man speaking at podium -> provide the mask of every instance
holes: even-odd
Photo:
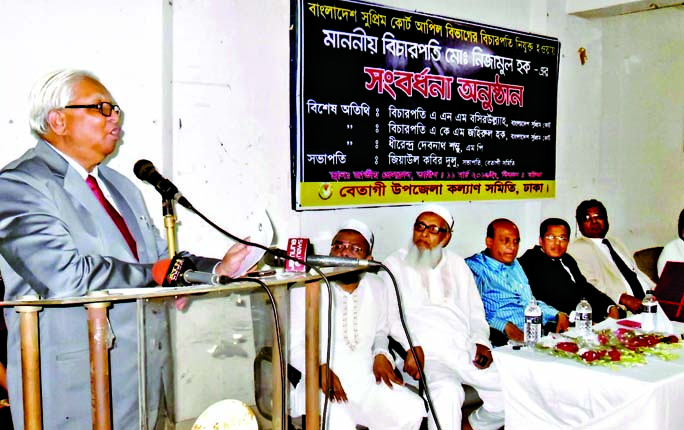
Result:
[[[127,178],[101,163],[114,152],[122,135],[121,110],[107,89],[89,71],[61,70],[46,75],[32,89],[30,103],[30,126],[39,143],[0,172],[0,267],[6,286],[5,300],[11,302],[29,294],[51,299],[82,296],[97,290],[153,286],[152,267],[155,262],[167,257],[167,247],[151,220],[140,192]],[[82,306],[60,308],[44,308],[39,315],[43,424],[50,429],[92,429],[87,320]],[[114,343],[110,350],[112,417],[114,429],[139,429],[138,399],[136,303],[116,303],[108,312]],[[148,318],[147,333],[148,368],[159,373],[148,375],[148,405],[150,426],[154,426],[162,401],[162,373],[168,370],[169,359],[166,318]],[[11,308],[4,308],[8,329],[8,376],[10,399],[15,429],[23,428],[21,363],[18,314]],[[231,248],[221,260],[194,258],[197,269],[229,276],[234,275],[249,250],[240,244]]]

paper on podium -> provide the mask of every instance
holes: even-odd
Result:
[[[269,247],[272,242],[274,234],[273,227],[270,219],[266,210],[261,211],[263,212],[256,212],[257,217],[254,221],[250,220],[251,230],[247,238],[248,241],[262,245],[265,247]],[[252,267],[260,261],[266,250],[256,247],[250,247],[249,253],[235,275],[235,277],[243,276]]]

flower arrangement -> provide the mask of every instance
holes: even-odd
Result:
[[[541,342],[537,344],[537,348],[556,356],[573,359],[589,365],[617,366],[615,365],[628,366],[640,365],[647,363],[646,356],[653,355],[665,360],[672,360],[679,356],[672,350],[680,348],[682,344],[677,336],[652,333],[639,333],[633,330],[624,328],[617,328],[616,330],[606,329],[595,332],[595,336],[588,338],[578,338],[571,340],[555,338],[553,342]]]

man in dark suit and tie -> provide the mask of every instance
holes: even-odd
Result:
[[[533,295],[537,298],[563,312],[569,314],[574,311],[578,303],[584,298],[591,304],[595,321],[603,320],[608,316],[618,318],[618,308],[612,300],[589,283],[580,271],[575,260],[567,252],[570,233],[570,226],[566,221],[559,218],[550,218],[543,221],[540,226],[539,244],[526,251],[519,261],[528,278]]]
[[[617,238],[607,236],[609,225],[606,207],[599,201],[593,199],[581,202],[576,211],[576,220],[582,235],[572,242],[568,251],[574,256],[580,269],[589,282],[617,303],[636,313],[640,311],[641,303],[646,290],[654,288],[653,282],[637,268],[631,254]]]
[[[49,74],[38,82],[31,93],[30,126],[38,141],[36,146],[0,171],[0,265],[5,285],[5,300],[16,300],[28,295],[51,299],[82,296],[98,290],[153,286],[152,265],[167,256],[167,247],[151,220],[140,191],[126,177],[101,163],[114,152],[121,137],[121,110],[109,92],[95,76],[86,71],[60,70]],[[83,307],[44,308],[39,315],[43,420],[46,429],[84,429],[92,427],[87,326]],[[116,303],[109,311],[109,320],[115,340],[110,352],[112,416],[113,429],[139,429],[136,303]],[[150,426],[154,426],[164,390],[163,375],[169,366],[168,333],[163,308],[151,308],[158,317],[149,317],[146,327],[148,358],[148,405]],[[12,309],[4,309],[8,327],[8,373],[9,391],[15,428],[23,429],[22,387],[18,314]],[[194,258],[198,270],[233,276],[249,251],[239,244],[229,249],[222,260]]]

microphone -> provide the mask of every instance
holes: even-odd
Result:
[[[190,284],[197,284],[220,285],[224,285],[229,284],[230,279],[228,276],[215,274],[207,272],[203,272],[191,270],[185,271],[182,276],[185,281]]]
[[[164,287],[169,287],[186,286],[194,284],[224,285],[230,283],[230,278],[224,275],[196,271],[194,266],[188,258],[176,255],[173,259],[166,259],[156,262],[153,266],[152,270],[153,278],[156,283]]]
[[[359,267],[380,266],[378,262],[371,260],[367,260],[348,257],[339,257],[310,254],[296,257],[313,266],[320,267]],[[272,267],[282,267],[286,266],[288,261],[287,256],[292,253],[276,248],[270,248],[261,259],[263,263]]]
[[[171,181],[164,177],[158,172],[153,164],[149,160],[141,159],[136,162],[134,166],[134,173],[137,178],[153,185],[165,200],[175,200],[184,207],[191,209],[192,205],[188,201]]]
[[[322,256],[324,255],[308,255],[305,260],[307,264],[318,267],[362,267],[377,266],[380,264],[372,260],[359,259],[350,257]]]

